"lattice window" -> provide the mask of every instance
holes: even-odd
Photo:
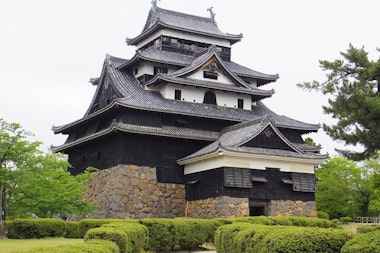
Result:
[[[292,173],[291,175],[293,183],[293,191],[306,192],[315,192],[317,191],[317,187],[316,178],[314,174],[298,173]]]
[[[227,187],[248,188],[252,188],[252,181],[249,169],[233,168],[225,168],[224,170],[224,174],[225,186]]]

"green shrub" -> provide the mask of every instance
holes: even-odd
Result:
[[[321,211],[317,211],[317,214],[318,218],[329,220],[329,214],[327,212]]]
[[[199,248],[201,245],[207,242],[212,242],[215,234],[216,229],[222,224],[216,220],[197,219],[181,218],[176,219],[172,220],[174,232],[174,246],[177,248],[190,250]]]
[[[346,242],[353,238],[353,234],[346,231],[318,228],[303,228],[287,227],[289,228],[278,230],[274,229],[263,238],[260,252],[284,253],[287,252],[297,253],[308,252],[340,252],[340,250]]]
[[[7,222],[7,235],[9,238],[16,239],[43,238],[46,237],[61,237],[65,234],[66,225],[64,221],[57,219],[17,219]]]
[[[352,218],[350,217],[342,217],[338,219],[340,220],[338,221],[342,221],[340,222],[345,223],[352,222]]]
[[[256,224],[251,224],[247,222],[237,222],[232,224],[219,227],[215,236],[215,245],[218,253],[248,253],[265,252],[277,253],[312,252],[339,252],[342,246],[353,237],[352,233],[344,231],[322,228],[301,227],[289,226],[272,226]]]
[[[174,237],[175,231],[174,233],[173,219],[167,219],[149,218],[140,220],[140,223],[144,225],[148,228],[149,234],[149,244],[147,248],[149,250],[160,252],[168,252],[174,247],[175,243]]]
[[[369,226],[358,227],[357,230],[358,233],[366,233],[375,231],[380,230],[380,225],[367,225]]]
[[[269,233],[271,233],[273,228],[271,226],[255,224],[255,225],[250,226],[239,232],[234,236],[234,242],[236,250],[236,253],[241,253],[258,252],[262,247],[262,239]],[[286,228],[282,226],[276,226],[276,231],[279,231],[281,229]]]
[[[147,248],[149,239],[148,231],[147,227],[139,223],[121,222],[118,222],[114,223],[105,224],[100,228],[111,228],[118,229],[126,233],[127,241],[126,247],[126,252],[137,253]]]
[[[234,236],[241,231],[242,231],[250,227],[253,227],[253,225],[247,222],[234,222],[234,223],[227,225],[223,225],[218,228],[215,234],[214,244],[218,253],[228,253],[235,252],[236,248],[236,246],[234,242]]]
[[[109,228],[101,227],[99,228],[94,228],[87,231],[85,235],[84,240],[87,241],[91,239],[95,239],[106,240],[113,242],[119,247],[120,253],[126,253],[127,245],[127,237],[126,233],[121,230],[113,228]]]
[[[87,231],[93,228],[101,227],[104,224],[123,221],[138,222],[138,220],[133,220],[115,219],[82,219],[79,223],[79,228],[80,238],[83,238]]]
[[[110,241],[102,240],[89,240],[89,241],[72,245],[64,245],[52,247],[40,247],[36,248],[26,251],[21,251],[24,253],[69,253],[67,252],[74,253],[119,253],[119,247],[114,243]]]
[[[256,217],[246,217],[233,219],[232,221],[239,222],[248,222],[252,224],[273,225],[293,226],[312,227],[318,227],[327,228],[331,227],[331,222],[327,220],[318,218],[302,217],[296,217],[292,216],[286,217],[280,217],[278,216],[274,217],[258,216]]]
[[[263,216],[256,216],[254,217],[249,217],[237,218],[233,221],[238,222],[248,222],[252,224],[272,225],[274,225],[274,222],[272,218],[271,217]]]
[[[351,240],[346,243],[341,249],[341,253],[380,253],[380,231],[374,231],[369,233],[361,234],[356,236]]]
[[[66,222],[66,227],[64,237],[67,238],[81,238],[79,228],[79,222],[73,221],[69,221],[71,222]]]

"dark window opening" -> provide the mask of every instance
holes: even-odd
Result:
[[[203,73],[203,77],[209,79],[217,80],[218,78],[218,74],[215,72],[208,71],[204,71]]]
[[[244,100],[242,99],[238,99],[238,108],[244,108]]]
[[[263,216],[267,215],[265,213],[265,207],[263,206],[251,206],[249,209],[250,214],[248,215],[253,216]]]
[[[168,72],[168,68],[162,67],[154,67],[154,75],[158,74],[159,73],[167,74]]]
[[[136,76],[138,73],[138,68],[135,68],[134,73]]]
[[[181,100],[181,90],[175,90],[175,97],[174,95],[175,100]]]
[[[207,104],[211,104],[215,105],[217,104],[216,100],[216,96],[214,92],[210,91],[207,91],[204,96],[204,100],[203,103]]]

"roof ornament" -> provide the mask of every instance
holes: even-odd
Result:
[[[109,65],[111,65],[111,57],[107,52],[105,62]]]
[[[156,12],[157,6],[157,0],[151,0],[151,6],[152,4],[151,9],[153,12]],[[160,1],[162,0],[158,0]]]
[[[210,17],[214,24],[216,25],[216,23],[215,18],[216,14],[213,10],[213,6],[212,6],[206,10],[209,12],[210,12]]]

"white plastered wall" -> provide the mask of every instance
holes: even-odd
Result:
[[[222,152],[220,152],[214,156],[198,161],[190,163],[185,165],[184,174],[190,174],[205,171],[222,167],[231,167],[251,169],[260,170],[266,170],[266,168],[279,168],[283,172],[293,172],[315,174],[314,166],[322,161],[317,161],[302,159],[281,157],[269,156],[248,155],[246,156],[239,155],[237,156],[225,154]]]

